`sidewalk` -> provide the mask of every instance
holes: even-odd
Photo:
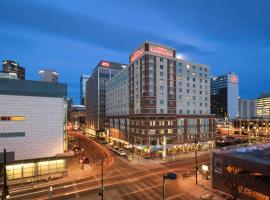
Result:
[[[165,160],[162,160],[159,158],[152,159],[154,158],[147,159],[139,155],[134,153],[133,159],[130,152],[128,152],[128,156],[127,161],[128,161],[133,164],[149,165],[153,165],[158,164],[169,162],[186,159],[190,158],[194,158],[195,157],[195,153],[193,152],[183,153],[179,155],[171,156],[167,156]],[[209,151],[198,151],[197,154],[198,156],[210,154],[211,150],[207,150]]]
[[[220,195],[214,190],[211,189],[211,180],[209,180],[203,179],[201,175],[198,175],[198,185],[195,184],[196,180],[195,181],[195,176],[187,177],[179,177],[178,180],[179,187],[183,190],[184,193],[189,193],[195,197],[196,199],[200,199],[203,195],[207,196],[211,196],[213,200],[224,200],[225,198]]]

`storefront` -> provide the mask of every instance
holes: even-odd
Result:
[[[30,160],[22,161],[16,161],[12,163],[8,163],[6,167],[7,175],[7,179],[10,185],[11,184],[15,184],[22,183],[39,181],[44,180],[48,180],[62,177],[67,175],[67,166],[66,159],[64,158],[47,158],[45,159]]]

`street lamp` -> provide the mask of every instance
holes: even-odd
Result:
[[[174,173],[168,173],[164,175],[163,176],[163,200],[165,200],[165,181],[166,179],[175,180],[177,179],[177,175]]]
[[[104,173],[103,175],[104,168],[103,170],[104,166],[103,168],[104,162],[104,155],[103,148],[100,144],[101,152],[101,158],[102,156],[101,165],[101,192],[98,194],[101,196],[101,200],[105,199],[104,198]]]
[[[198,183],[198,167],[197,152],[197,142],[198,144],[197,139],[197,134],[195,134],[195,142],[194,140],[195,144],[195,163],[196,167],[195,165],[196,175],[196,186]]]

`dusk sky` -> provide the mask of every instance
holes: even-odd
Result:
[[[178,0],[114,0],[109,1],[99,0],[46,0],[42,1],[20,0],[0,0],[0,60],[9,59],[19,62],[21,66],[26,67],[26,78],[30,80],[38,80],[38,70],[42,68],[54,69],[59,72],[60,81],[68,84],[69,95],[74,99],[75,103],[79,103],[79,81],[81,74],[91,74],[93,69],[101,59],[109,60],[122,63],[128,63],[128,57],[132,51],[146,40],[164,44],[173,47],[188,60],[209,65],[211,69],[211,75],[217,75],[232,72],[239,74],[240,84],[240,96],[244,98],[256,97],[262,92],[270,91],[269,85],[270,63],[270,0],[253,1],[241,0],[188,0],[184,1]]]

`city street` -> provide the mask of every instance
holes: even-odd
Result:
[[[185,191],[183,187],[181,189],[180,185],[186,180],[182,177],[184,173],[193,171],[194,176],[195,162],[195,158],[190,158],[157,164],[149,160],[135,164],[113,153],[104,146],[104,199],[162,199],[162,175],[171,172],[176,172],[179,178],[175,181],[168,180],[166,183],[166,197],[169,199],[195,199],[191,191]],[[11,195],[10,199],[48,199],[48,190],[50,186],[53,189],[52,194],[53,199],[99,199],[98,193],[100,192],[101,176],[101,163],[96,161],[100,158],[100,146],[94,141],[85,137],[82,135],[74,133],[73,135],[76,141],[78,137],[83,145],[86,156],[91,156],[94,152],[95,157],[90,159],[91,166],[81,169],[78,165],[77,170],[85,172],[85,176],[79,175],[76,179],[72,171],[68,178],[65,178],[59,182],[52,182],[22,189],[13,190],[11,186]],[[205,155],[198,158],[198,163],[201,164],[209,162],[209,156]]]

